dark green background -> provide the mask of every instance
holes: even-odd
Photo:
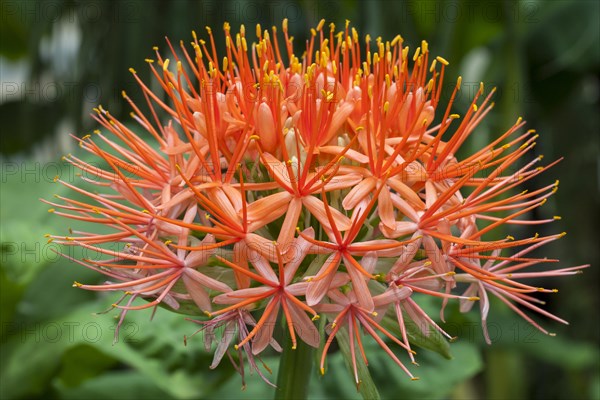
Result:
[[[391,373],[379,353],[372,356],[371,371],[383,397],[395,398],[401,393],[420,398],[600,398],[598,308],[600,179],[599,175],[600,9],[597,1],[297,1],[48,1],[2,1],[0,30],[2,59],[0,117],[2,170],[1,203],[1,398],[68,398],[207,397],[272,397],[272,393],[253,375],[247,392],[239,392],[240,381],[226,361],[217,371],[209,371],[210,355],[204,353],[199,340],[184,348],[181,338],[194,332],[195,326],[161,309],[151,324],[147,313],[131,314],[119,344],[112,346],[112,315],[91,316],[115,300],[113,296],[101,298],[69,287],[74,279],[92,281],[98,277],[71,263],[57,260],[42,236],[46,232],[65,233],[65,222],[46,213],[46,206],[36,200],[62,190],[51,183],[56,173],[75,181],[72,170],[60,161],[60,155],[75,150],[67,134],[82,135],[96,128],[88,113],[99,103],[125,119],[129,110],[119,95],[123,88],[138,101],[143,99],[127,69],[133,66],[147,83],[150,79],[144,58],[154,57],[151,46],[166,48],[164,37],[189,42],[191,29],[205,37],[204,25],[212,26],[220,49],[225,48],[219,34],[224,20],[230,21],[233,31],[243,22],[252,38],[256,22],[267,28],[287,17],[299,53],[310,29],[322,18],[342,26],[347,18],[361,33],[391,39],[399,32],[412,49],[428,39],[431,51],[451,61],[446,78],[448,87],[462,74],[464,91],[454,108],[461,114],[481,81],[498,88],[495,109],[467,146],[474,148],[507,129],[519,115],[541,134],[534,154],[544,154],[546,163],[563,156],[564,160],[528,186],[534,188],[560,180],[560,189],[537,214],[538,219],[560,214],[563,220],[537,228],[542,235],[564,231],[569,235],[539,253],[561,259],[561,267],[591,263],[584,275],[542,283],[561,292],[548,298],[547,309],[572,322],[568,328],[540,317],[541,324],[559,336],[547,338],[501,307],[494,307],[491,320],[496,333],[492,347],[482,343],[475,315],[459,316],[451,309],[447,329],[461,338],[452,347],[456,359],[450,363],[422,350],[421,382],[412,386],[401,374]],[[321,383],[315,375],[312,396],[332,398],[354,394],[350,376],[334,355],[331,370]],[[68,52],[72,30],[80,32],[72,53]],[[515,237],[536,232],[514,230]]]

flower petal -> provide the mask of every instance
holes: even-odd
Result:
[[[292,197],[290,193],[286,191],[282,191],[259,199],[247,205],[247,220],[252,223],[252,230],[255,230],[277,219],[287,211],[289,203]]]
[[[306,312],[291,301],[284,300],[287,304],[289,310],[293,321],[293,325],[294,329],[301,339],[307,344],[315,348],[318,348],[320,343],[320,335],[315,325],[307,315]]]
[[[342,202],[342,205],[345,210],[349,210],[354,209],[359,202],[365,198],[368,194],[372,193],[376,185],[376,179],[372,177],[368,177],[363,180],[354,187],[346,196]]]
[[[302,198],[303,204],[318,221],[323,225],[331,229],[332,228],[326,213],[325,206],[323,201],[313,196],[306,196]],[[333,218],[333,221],[338,231],[345,231],[351,228],[351,220],[335,208],[330,208],[330,211]]]

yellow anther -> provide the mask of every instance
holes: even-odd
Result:
[[[475,296],[471,297],[467,297],[469,298],[466,300],[473,301],[479,301],[480,299],[479,297]]]
[[[558,216],[557,215],[553,216],[553,219],[556,220],[561,220],[562,219],[561,216]]]
[[[321,317],[317,314],[318,315],[313,316],[311,320],[314,321],[321,319],[319,318]]]
[[[317,26],[316,30],[319,31],[321,31],[324,25],[325,21],[325,19],[321,19],[318,25]]]
[[[413,61],[416,61],[420,54],[421,48],[419,47],[418,46],[413,57]]]
[[[449,62],[445,59],[442,57],[438,56],[437,55],[436,60],[441,63],[445,66],[449,65]]]
[[[156,62],[152,59],[147,58],[146,57],[145,62],[149,63],[153,63]]]
[[[72,286],[75,287],[79,287],[83,286],[82,284],[76,281],[75,280]]]
[[[130,69],[129,67],[129,72],[131,72],[133,74],[137,74],[136,70],[135,69],[131,67]]]
[[[400,35],[396,35],[392,41],[391,44],[391,46],[396,46],[398,43],[403,41],[403,39]]]
[[[165,71],[165,73],[168,69],[168,65],[169,66],[170,61],[168,58],[164,60],[163,65],[163,71]]]
[[[430,73],[434,73],[433,72],[435,69],[437,62],[438,61],[434,59],[431,64],[430,69],[429,68]]]
[[[55,211],[55,209],[53,208],[51,208],[49,209],[48,210],[49,213],[54,213]]]

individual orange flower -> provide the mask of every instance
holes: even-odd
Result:
[[[259,354],[271,341],[280,307],[285,315],[294,350],[296,346],[296,332],[304,342],[317,348],[320,340],[318,331],[306,313],[311,313],[314,318],[318,318],[317,313],[310,307],[297,298],[305,295],[307,283],[303,282],[291,283],[309,248],[310,244],[301,237],[297,241],[294,247],[297,252],[291,261],[284,265],[283,258],[280,252],[278,252],[278,274],[273,270],[266,259],[258,254],[254,254],[252,263],[257,273],[246,270],[227,260],[219,258],[224,264],[246,275],[253,280],[261,284],[262,286],[247,288],[225,293],[214,298],[214,303],[219,304],[232,304],[210,314],[210,316],[222,314],[230,311],[239,309],[264,300],[268,300],[263,313],[254,328],[235,348],[241,347],[253,338],[252,349],[253,354]],[[314,235],[312,227],[303,233],[307,237]]]

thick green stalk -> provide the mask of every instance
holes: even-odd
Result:
[[[306,399],[308,396],[308,389],[310,380],[312,375],[314,359],[313,354],[315,349],[306,344],[301,340],[297,340],[297,349],[292,349],[291,339],[287,337],[284,344],[278,373],[277,384],[275,399]]]

